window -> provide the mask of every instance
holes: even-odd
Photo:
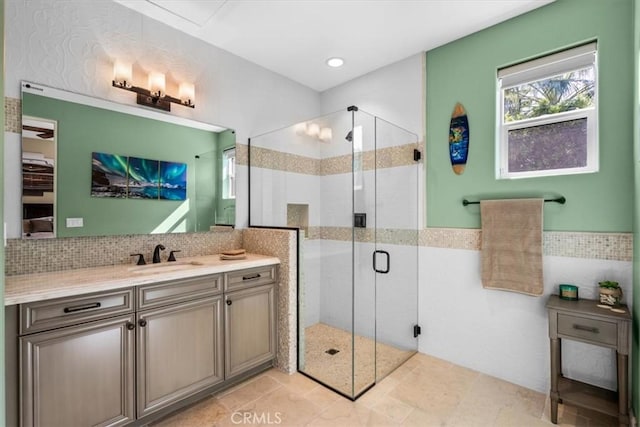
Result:
[[[498,70],[498,88],[499,114],[497,137],[497,177],[505,179],[598,172],[597,91],[596,43],[590,43],[530,61]]]
[[[222,177],[223,175],[222,187],[222,195],[223,199],[235,199],[235,179],[236,175],[235,160],[235,148],[231,148],[223,151],[222,162],[223,160]]]

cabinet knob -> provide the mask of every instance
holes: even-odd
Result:
[[[140,327],[145,327],[147,325],[147,321],[144,319],[139,319],[138,323]]]
[[[232,306],[232,301],[231,300],[227,300],[226,303],[226,304],[230,306],[231,304]]]
[[[131,322],[127,322],[126,326],[128,330],[132,330],[135,329],[135,324]]]

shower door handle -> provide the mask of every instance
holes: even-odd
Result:
[[[373,268],[375,272],[385,274],[389,273],[390,269],[390,255],[387,251],[381,250],[375,250],[373,253]],[[377,268],[377,255],[380,254],[384,254],[386,257],[386,269],[382,270]]]

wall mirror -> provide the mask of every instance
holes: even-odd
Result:
[[[22,232],[25,237],[36,238],[47,238],[55,236],[54,222],[55,214],[55,167],[57,150],[56,145],[57,126],[55,121],[26,116],[22,116],[22,137],[21,141],[22,155],[22,193],[21,197],[22,203]]]
[[[22,82],[22,190],[22,224],[18,227],[23,238],[40,238],[209,231],[215,225],[235,225],[235,153],[235,132],[231,129],[195,121],[154,111],[69,92],[29,82]]]

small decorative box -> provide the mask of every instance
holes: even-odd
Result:
[[[578,287],[574,285],[568,284],[560,284],[559,287],[559,296],[561,299],[568,300],[577,300],[579,299],[578,294]]]

